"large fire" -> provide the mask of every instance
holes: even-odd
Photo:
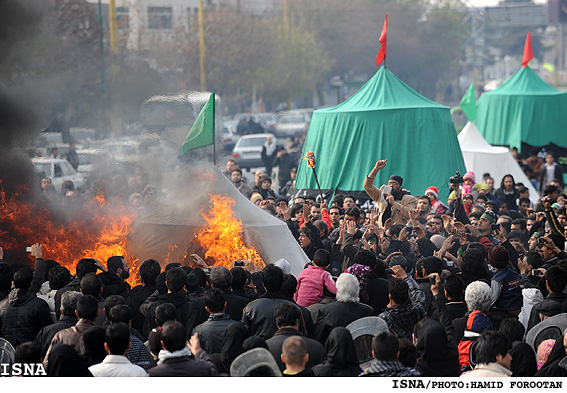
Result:
[[[215,266],[224,266],[230,269],[234,266],[234,260],[248,260],[258,267],[264,267],[265,263],[253,247],[247,247],[242,238],[242,223],[239,219],[235,217],[232,208],[235,203],[234,199],[227,196],[214,195],[210,195],[210,202],[212,206],[208,214],[201,214],[207,223],[207,226],[198,233],[197,240],[206,251],[205,256],[206,262],[213,262]]]
[[[126,236],[129,232],[136,217],[134,211],[128,206],[109,204],[103,197],[99,195],[83,206],[79,212],[66,223],[58,223],[49,210],[21,200],[19,193],[7,199],[4,190],[0,187],[0,229],[0,245],[6,251],[21,255],[26,246],[36,243],[42,244],[45,259],[54,259],[74,273],[77,261],[84,257],[96,258],[104,264],[110,256],[119,255],[124,256],[131,266],[128,282],[133,286],[140,283],[137,260],[126,253]]]

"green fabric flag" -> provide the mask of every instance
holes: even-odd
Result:
[[[182,157],[187,152],[194,149],[211,145],[214,143],[215,131],[215,93],[213,92],[207,102],[201,110],[181,147],[178,157]]]
[[[474,84],[472,82],[469,88],[461,100],[460,105],[462,109],[466,115],[469,121],[475,121],[476,117],[476,100]]]

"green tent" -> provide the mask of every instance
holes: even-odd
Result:
[[[553,143],[562,147],[567,147],[567,118],[564,111],[567,107],[567,92],[562,92],[547,84],[529,67],[524,67],[509,78],[499,87],[492,91],[483,93],[480,97],[477,104],[477,117],[475,122],[480,132],[491,145],[503,145],[511,147],[517,147],[520,151],[522,142],[534,146],[543,146]]]
[[[387,182],[390,175],[395,174],[404,178],[403,187],[411,191],[413,195],[422,195],[428,186],[438,186],[440,199],[446,201],[448,194],[448,180],[457,170],[464,174],[465,166],[449,108],[438,104],[422,96],[401,81],[385,67],[381,67],[377,72],[356,94],[336,107],[314,111],[302,154],[313,152],[316,159],[316,171],[322,189],[337,189],[343,191],[363,191],[363,181],[378,159],[388,159],[387,167],[380,171],[375,182],[377,187]],[[296,182],[296,189],[318,189],[313,174],[306,160],[300,160]]]

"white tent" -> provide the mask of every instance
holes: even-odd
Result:
[[[181,261],[194,244],[195,237],[206,223],[201,213],[208,213],[210,194],[229,196],[235,200],[233,208],[235,217],[242,221],[244,242],[249,246],[254,246],[266,264],[272,264],[283,257],[290,263],[292,275],[298,276],[304,266],[309,260],[289,230],[286,223],[263,211],[239,192],[219,169],[215,167],[213,173],[200,179],[193,179],[192,184],[182,188],[176,193],[184,199],[173,206],[155,211],[137,220],[127,238],[127,251],[142,260],[153,258],[162,262],[167,256],[170,261]],[[172,251],[173,245],[177,246]]]
[[[490,173],[491,177],[495,180],[495,188],[498,188],[503,177],[508,174],[512,175],[516,183],[522,183],[529,189],[530,199],[535,205],[539,198],[537,192],[508,149],[504,147],[498,147],[490,145],[483,137],[474,123],[469,121],[458,135],[460,145],[467,170],[474,172],[477,179],[485,173]]]

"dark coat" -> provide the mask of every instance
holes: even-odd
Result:
[[[176,320],[183,324],[185,326],[187,320],[190,303],[184,293],[168,293],[163,295],[160,295],[156,301],[152,302],[148,308],[144,324],[143,337],[147,337],[150,331],[157,326],[155,319],[155,311],[158,306],[165,303],[170,303],[174,305],[177,311]]]
[[[282,348],[283,342],[288,338],[292,336],[302,336],[300,332],[296,329],[291,327],[285,327],[276,331],[272,338],[266,340],[269,350],[272,354],[282,372],[285,370],[286,366],[281,360]],[[312,339],[303,336],[304,341],[305,340],[309,357],[306,368],[310,368],[324,361],[325,359],[325,349],[320,343]]]
[[[78,318],[74,316],[62,316],[59,321],[43,328],[38,334],[35,339],[35,342],[42,346],[42,355],[45,356],[53,338],[58,331],[74,326],[75,326],[78,321]]]
[[[99,273],[97,276],[102,280],[103,288],[102,297],[106,299],[108,297],[112,295],[118,295],[122,296],[126,299],[130,291],[130,285],[117,275],[114,273],[109,271],[107,272]]]
[[[519,342],[514,342],[512,350],[510,352],[512,359],[511,365],[512,377],[533,377],[538,370],[537,365],[536,355],[530,344]]]
[[[374,309],[374,315],[376,316],[380,314],[387,306],[389,302],[388,281],[382,278],[378,277],[375,272],[371,272],[368,278],[366,285],[366,291],[368,295],[369,299],[366,303]]]
[[[10,342],[15,347],[22,343],[30,341],[34,341],[39,332],[45,327],[53,323],[48,304],[43,300],[39,298],[32,292],[22,289],[13,289],[10,293],[7,298],[0,302],[0,337],[4,338]]]
[[[226,330],[234,321],[226,314],[221,315],[210,315],[207,321],[199,325],[193,330],[192,335],[198,332],[198,337],[202,348],[208,353],[211,354],[220,353],[222,348],[223,343]]]
[[[127,298],[126,303],[132,311],[132,327],[141,332],[143,331],[145,316],[141,314],[139,310],[141,306],[150,295],[156,290],[156,286],[146,286],[138,285],[132,289]]]
[[[187,338],[189,339],[194,329],[199,325],[207,321],[209,317],[209,313],[206,311],[204,297],[200,296],[192,300],[188,311],[187,322],[186,320]],[[225,311],[225,312],[233,321],[241,321],[243,310],[250,301],[246,298],[235,295],[228,289],[223,291],[227,305]]]
[[[174,358],[165,359],[163,363],[148,370],[149,377],[188,377],[211,376],[217,376],[217,371],[214,365],[205,351],[201,350],[196,355],[194,360],[190,359],[189,356],[185,356]]]
[[[374,309],[367,305],[359,302],[357,303],[347,303],[338,301],[324,306],[319,310],[316,327],[315,339],[322,344],[325,343],[331,332],[335,327],[340,326],[345,327],[352,322],[361,318],[374,315]]]
[[[242,318],[242,321],[249,331],[251,335],[257,335],[266,340],[272,337],[277,330],[274,314],[276,308],[283,304],[294,304],[286,299],[278,292],[268,291],[257,299],[251,302],[245,307]]]

